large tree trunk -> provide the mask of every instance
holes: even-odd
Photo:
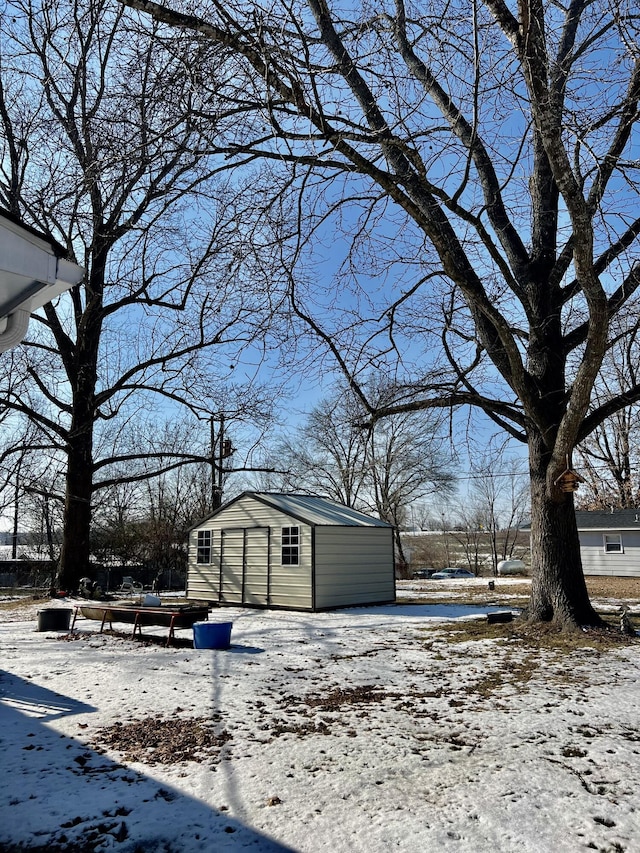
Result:
[[[92,510],[91,505],[93,490],[93,439],[96,415],[95,406],[98,355],[102,324],[102,298],[107,248],[97,254],[92,273],[86,287],[87,303],[85,310],[79,320],[74,357],[75,366],[70,375],[73,394],[71,423],[67,440],[67,461],[66,490],[62,545],[56,583],[57,590],[77,590],[81,577],[90,576],[90,541]]]
[[[68,463],[66,479],[66,492],[62,542],[59,565],[56,580],[56,589],[61,590],[76,590],[82,577],[89,575],[90,553],[91,503],[93,488],[93,464],[92,453],[93,419],[74,417],[68,448]]]
[[[554,622],[564,629],[571,630],[580,626],[601,624],[601,620],[590,603],[582,568],[579,540],[572,493],[562,493],[554,484],[547,455],[539,450],[541,443],[532,439],[530,445],[531,501],[531,545],[533,577],[530,602],[527,616],[532,621]]]

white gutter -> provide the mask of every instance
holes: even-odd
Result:
[[[16,346],[26,336],[30,314],[80,282],[86,270],[61,256],[63,250],[45,236],[21,224],[12,217],[0,211],[0,353]]]

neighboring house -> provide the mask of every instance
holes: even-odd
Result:
[[[274,607],[315,611],[346,606],[391,602],[395,600],[395,584],[393,526],[330,500],[314,496],[273,493],[246,492],[226,504],[190,531],[187,594],[189,598],[221,603],[260,607]]]
[[[585,575],[605,575],[635,577],[640,576],[640,510],[624,510],[607,511],[577,511],[576,517],[580,541],[582,562]]]

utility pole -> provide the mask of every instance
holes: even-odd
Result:
[[[210,454],[211,476],[211,507],[213,511],[217,509],[222,505],[223,486],[224,460],[230,457],[234,451],[230,439],[225,438],[225,419],[224,414],[219,414],[219,429],[216,436],[215,423],[216,419],[213,415],[210,420],[211,449]]]
[[[18,536],[19,518],[20,481],[21,467],[23,457],[21,456],[18,461],[15,478],[14,503],[14,512],[12,538],[12,560],[16,561],[17,557]]]

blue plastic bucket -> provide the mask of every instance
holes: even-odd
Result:
[[[204,621],[193,623],[194,648],[199,649],[228,649],[230,645],[232,622],[215,622]]]

